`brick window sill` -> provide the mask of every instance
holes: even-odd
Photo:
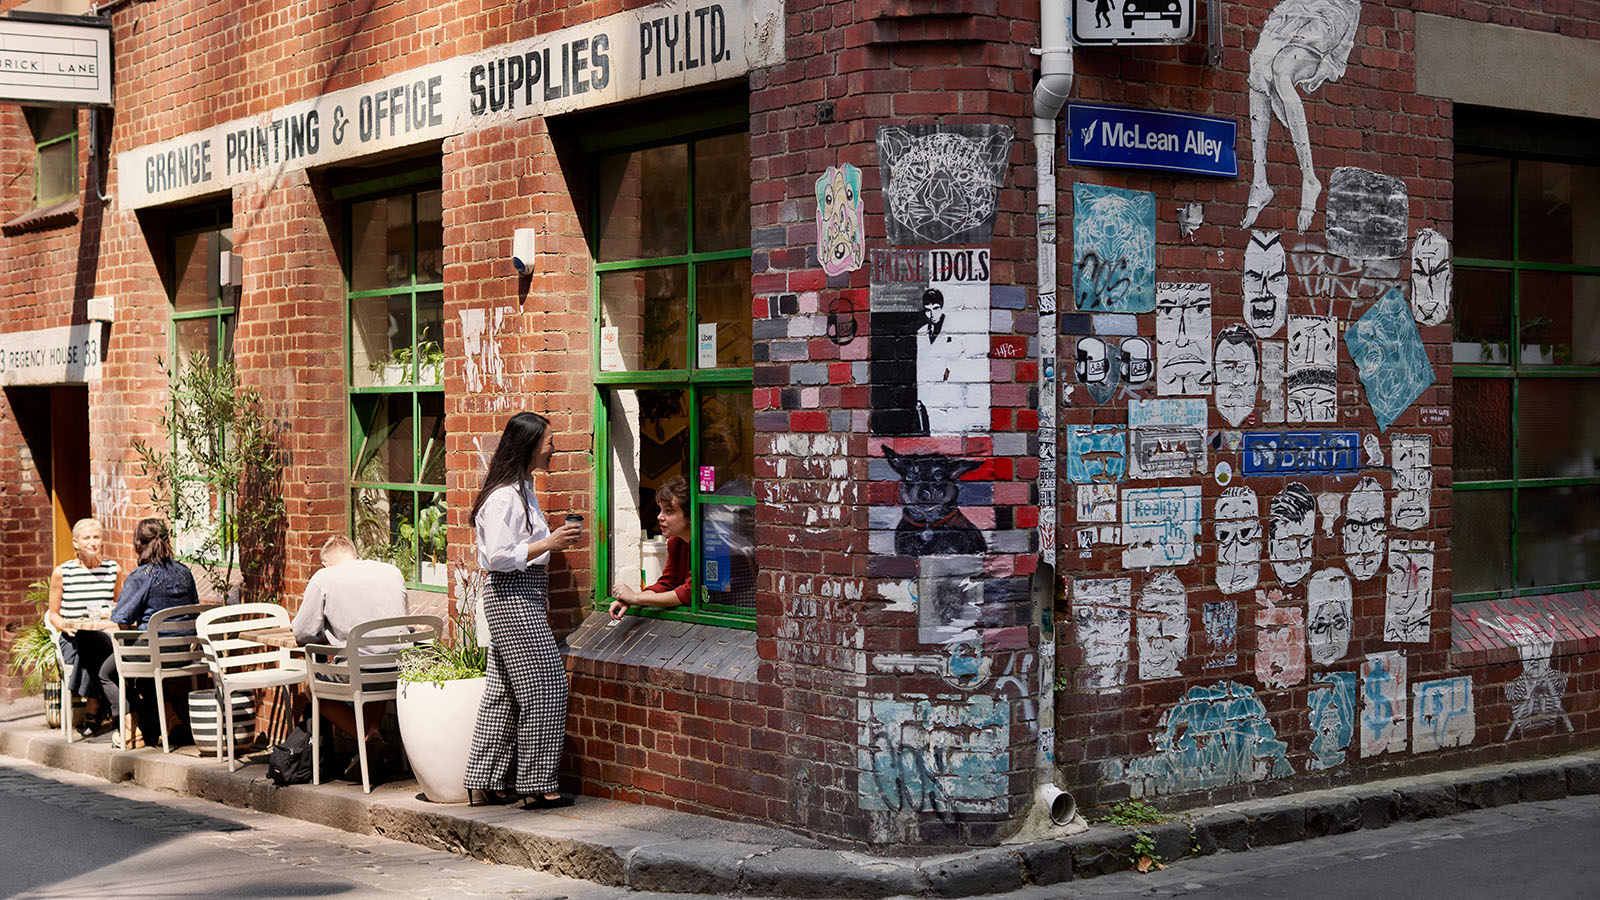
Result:
[[[33,232],[42,232],[70,226],[79,221],[80,203],[76,197],[48,207],[34,210],[0,225],[0,233],[8,237]]]
[[[605,679],[668,682],[687,689],[720,694],[743,693],[756,685],[759,662],[755,631],[663,619],[629,616],[612,628],[607,612],[595,611],[566,638],[563,649],[571,671]]]
[[[1541,646],[1547,643],[1553,646],[1551,657],[1567,656],[1600,651],[1600,596],[1592,592],[1574,592],[1503,599],[1455,603],[1452,608],[1452,664],[1460,668],[1518,662],[1523,658],[1518,648],[1525,645]]]

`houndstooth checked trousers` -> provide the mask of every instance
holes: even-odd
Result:
[[[489,572],[482,606],[492,642],[488,650],[487,683],[473,735],[463,786],[472,790],[514,790],[524,796],[557,792],[556,773],[563,747],[568,697],[568,679],[547,617],[548,577],[544,566],[532,566],[521,572]]]

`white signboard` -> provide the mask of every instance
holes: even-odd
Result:
[[[5,334],[0,334],[0,386],[83,384],[99,381],[101,374],[102,350],[105,325],[95,321],[89,324],[68,326]]]
[[[111,33],[108,26],[54,24],[0,18],[0,101],[81,105],[110,105],[112,101],[111,80]]]
[[[1072,0],[1071,26],[1073,44],[1087,45],[1184,43],[1192,39],[1195,31],[1196,0]]]
[[[136,209],[198,196],[277,174],[440,139],[455,134],[537,116],[565,113],[729,79],[783,61],[783,5],[781,0],[665,0],[660,3],[444,61],[118,155],[119,202],[123,208]]]

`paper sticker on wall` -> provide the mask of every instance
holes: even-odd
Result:
[[[1153,362],[1152,349],[1149,341],[1140,337],[1126,337],[1121,343],[1121,378],[1124,383],[1132,387],[1140,386],[1149,381],[1153,371]]]
[[[697,367],[702,368],[715,368],[717,364],[717,322],[707,322],[698,324],[697,329]]]
[[[1382,566],[1385,552],[1385,497],[1380,482],[1367,475],[1357,483],[1346,500],[1344,520],[1341,535],[1342,551],[1351,574],[1357,581],[1366,581],[1373,577]]]
[[[1213,477],[1216,484],[1222,487],[1226,487],[1231,484],[1233,477],[1233,469],[1231,464],[1224,460],[1217,463],[1213,472]]]
[[[1419,683],[1413,686],[1413,752],[1419,753],[1464,746],[1473,742],[1476,728],[1471,678],[1466,675],[1452,678]]]
[[[625,367],[621,356],[619,342],[619,326],[602,326],[600,337],[600,370],[608,372],[623,371]]]
[[[1074,293],[1077,311],[1086,312],[1110,312],[1149,313],[1155,302],[1155,199],[1153,193],[1078,183],[1074,184]]]
[[[1434,560],[1434,543],[1430,541],[1397,540],[1389,540],[1389,571],[1386,586],[1386,608],[1384,640],[1390,642],[1428,642],[1429,636]]]
[[[1236,642],[1237,638],[1237,605],[1235,600],[1202,603],[1202,623],[1206,642],[1207,656],[1203,667],[1207,669],[1232,667],[1237,664]]]
[[[1130,478],[1151,479],[1203,475],[1206,470],[1206,430],[1207,412],[1205,400],[1149,400],[1131,399],[1129,405]]]
[[[1281,583],[1291,586],[1297,584],[1309,573],[1312,563],[1311,553],[1313,546],[1315,508],[1313,496],[1303,483],[1291,482],[1270,503],[1268,528],[1269,550],[1273,571]]]
[[[1118,510],[1117,505],[1117,487],[1113,484],[1089,484],[1076,486],[1076,520],[1081,523],[1116,523]]]
[[[1252,687],[1226,681],[1213,687],[1192,686],[1181,701],[1163,714],[1158,731],[1153,737],[1154,753],[1129,760],[1126,769],[1133,797],[1184,793],[1293,775],[1293,771],[1286,757],[1287,745],[1278,738],[1265,709]]]
[[[1331,177],[1327,205],[1327,242],[1330,253],[1354,260],[1398,259],[1405,254],[1408,229],[1409,203],[1404,181],[1398,178],[1353,167],[1336,168]]]
[[[1276,336],[1286,323],[1289,280],[1285,250],[1277,232],[1252,231],[1245,251],[1242,283],[1245,322],[1255,337],[1264,340]]]
[[[1224,594],[1239,593],[1254,589],[1259,582],[1262,531],[1257,494],[1246,486],[1234,486],[1225,489],[1216,504],[1213,525],[1217,547],[1216,583]]]
[[[1191,562],[1195,554],[1195,539],[1198,535],[1201,500],[1201,489],[1199,485],[1142,489],[1128,489],[1123,492],[1123,537],[1127,547],[1122,555],[1122,566],[1126,569],[1181,565]]]
[[[1068,480],[1075,484],[1108,484],[1121,481],[1126,473],[1126,430],[1120,427],[1071,425],[1067,427],[1066,454]]]
[[[1260,344],[1261,364],[1261,387],[1262,421],[1266,424],[1284,423],[1286,416],[1285,393],[1285,344],[1280,341],[1265,341]]]
[[[1427,526],[1430,517],[1433,476],[1431,465],[1431,436],[1424,434],[1394,434],[1391,439],[1391,450],[1393,465],[1393,488],[1395,492],[1391,523],[1398,528],[1413,530]]]
[[[870,433],[887,436],[934,436],[986,432],[992,425],[988,363],[990,344],[990,251],[987,247],[954,249],[876,250],[871,252],[869,375],[871,379]]]
[[[1246,432],[1243,439],[1242,473],[1247,477],[1304,474],[1352,474],[1359,470],[1359,432],[1317,430],[1288,432]]]
[[[1435,380],[1434,372],[1409,309],[1399,287],[1390,289],[1346,331],[1345,342],[1355,363],[1380,430],[1386,430]]]
[[[984,599],[985,573],[981,555],[963,556],[929,556],[918,560],[918,640],[925,644],[943,644],[977,637],[977,625]]]
[[[1174,573],[1163,572],[1148,581],[1139,599],[1137,613],[1137,634],[1139,678],[1143,680],[1178,677],[1180,665],[1187,653],[1189,627],[1187,593],[1182,583]]]
[[[1312,683],[1327,686],[1311,688],[1308,698],[1310,725],[1313,736],[1311,742],[1311,757],[1307,762],[1307,771],[1328,769],[1344,763],[1353,737],[1357,712],[1357,675],[1350,672],[1325,672],[1314,674]]]
[[[987,244],[991,241],[999,194],[1008,169],[1013,129],[1004,125],[978,124],[974,125],[927,125],[878,127],[877,138],[888,242],[894,246],[949,244]]]
[[[1108,344],[1098,337],[1083,337],[1076,342],[1075,351],[1074,375],[1078,383],[1082,384],[1095,403],[1103,404],[1112,396],[1119,381],[1121,368],[1118,353]]]
[[[1204,223],[1204,208],[1202,203],[1192,202],[1178,206],[1177,212],[1177,220],[1182,238],[1190,238]]]
[[[1366,758],[1389,752],[1404,753],[1407,745],[1407,721],[1406,658],[1398,652],[1368,653],[1361,666],[1360,756]]]
[[[1156,286],[1156,335],[1157,343],[1156,366],[1157,392],[1159,396],[1209,395],[1212,372],[1211,322],[1211,285],[1204,283],[1163,283]]]
[[[1307,644],[1312,660],[1320,665],[1329,665],[1343,658],[1348,651],[1353,615],[1353,588],[1349,577],[1341,568],[1322,569],[1313,575],[1308,586]]]
[[[1330,423],[1337,422],[1336,320],[1331,317],[1303,316],[1289,316],[1288,321],[1289,338],[1286,359],[1287,383],[1287,404],[1286,421],[1291,422]]]
[[[826,275],[839,275],[858,269],[865,260],[864,218],[861,188],[862,172],[852,164],[846,163],[838,166],[832,166],[816,181],[818,242],[817,257]]]
[[[1214,351],[1215,381],[1214,393],[1217,410],[1230,425],[1239,425],[1255,411],[1259,378],[1256,337],[1241,324],[1233,324],[1224,329],[1219,336]]]
[[[1432,229],[1421,229],[1413,241],[1411,255],[1411,303],[1414,320],[1420,324],[1437,325],[1444,323],[1450,314],[1453,273],[1449,243],[1440,233]]]
[[[1363,438],[1363,448],[1366,454],[1365,465],[1369,467],[1383,467],[1385,462],[1380,439],[1376,434],[1367,433]]]
[[[1086,689],[1101,689],[1114,688],[1125,683],[1129,657],[1131,609],[1131,578],[1077,579],[1073,581],[1072,612],[1075,636],[1083,656],[1083,664],[1079,671],[1079,686]]]
[[[1555,638],[1546,622],[1541,619],[1516,615],[1505,616],[1491,615],[1479,619],[1483,626],[1509,638],[1514,642],[1523,666],[1521,674],[1504,687],[1505,698],[1512,704],[1512,723],[1504,739],[1509,741],[1520,732],[1525,736],[1530,732],[1561,724],[1568,733],[1573,732],[1574,726],[1564,710],[1564,691],[1569,675],[1551,667]]]
[[[1275,605],[1284,601],[1282,592],[1275,589],[1270,591],[1256,591],[1256,598],[1261,607],[1257,609],[1255,616],[1257,631],[1256,675],[1264,688],[1285,688],[1299,683],[1305,678],[1305,629],[1302,609]]]

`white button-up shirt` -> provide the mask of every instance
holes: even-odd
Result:
[[[520,484],[507,484],[495,489],[485,501],[476,518],[476,533],[479,565],[486,570],[508,572],[521,571],[534,564],[545,565],[550,557],[548,551],[530,560],[528,556],[529,545],[549,535],[551,531],[539,505],[531,479]]]

